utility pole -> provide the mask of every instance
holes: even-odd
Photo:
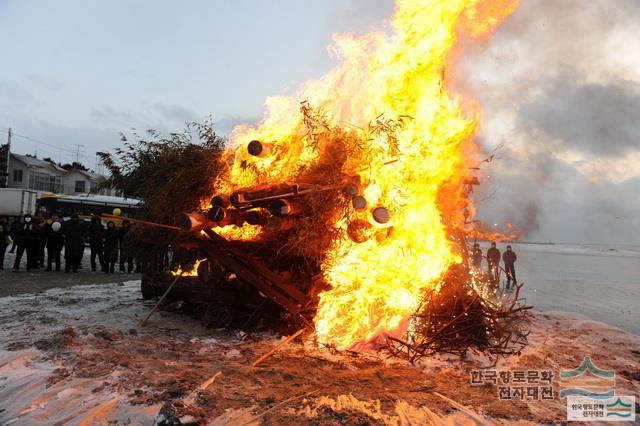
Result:
[[[81,149],[82,148],[85,146],[81,144],[74,144],[72,145],[76,147],[76,163],[79,163],[79,161]]]
[[[0,188],[7,188],[9,185],[9,171],[10,153],[10,149],[12,133],[12,129],[10,127],[7,132],[8,134],[7,145],[0,145]]]
[[[96,152],[95,162],[95,166],[94,170],[96,174],[102,175],[103,173],[103,164],[100,158],[99,153],[100,152]]]

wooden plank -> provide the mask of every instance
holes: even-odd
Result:
[[[283,290],[259,275],[251,271],[247,266],[240,263],[238,259],[217,245],[214,241],[200,240],[200,244],[203,250],[207,252],[210,256],[220,263],[227,269],[237,274],[239,278],[254,286],[266,296],[289,312],[295,314],[299,312],[301,308],[301,303],[291,299],[287,293]]]
[[[265,277],[268,281],[284,290],[285,292],[299,304],[302,305],[306,304],[308,298],[304,293],[299,290],[292,284],[287,282],[280,276],[272,271],[239,248],[230,243],[230,242],[210,229],[205,231],[212,241],[218,244],[227,251],[235,256],[237,260],[245,264],[247,267]]]

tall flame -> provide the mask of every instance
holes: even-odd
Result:
[[[385,206],[391,213],[393,229],[387,239],[371,239],[358,245],[346,238],[334,242],[322,270],[332,289],[321,294],[319,307],[314,321],[319,341],[345,348],[370,341],[381,334],[401,328],[404,321],[418,306],[426,289],[434,288],[448,267],[462,260],[452,237],[454,229],[464,227],[464,210],[467,202],[460,188],[475,147],[473,138],[478,122],[478,112],[462,102],[461,97],[447,92],[447,70],[460,33],[476,37],[488,33],[517,8],[518,0],[397,0],[390,33],[378,32],[357,36],[350,34],[335,35],[333,50],[342,63],[320,79],[305,83],[297,97],[274,97],[267,100],[268,113],[257,129],[244,126],[234,129],[229,155],[235,158],[228,181],[235,187],[279,182],[295,176],[301,167],[317,160],[322,151],[300,142],[305,132],[305,125],[298,111],[301,100],[307,100],[321,111],[331,125],[350,125],[357,133],[379,117],[406,118],[397,133],[397,157],[390,161],[387,149],[372,149],[365,158],[350,158],[347,171],[364,175],[368,185],[364,194],[371,206]],[[251,160],[245,149],[235,149],[253,139],[271,141],[280,154],[272,159]],[[249,173],[242,167],[249,160],[259,173]],[[372,147],[388,143],[383,137],[372,141]],[[336,220],[335,227],[346,227],[344,221]],[[363,173],[360,169],[364,163],[369,168]]]

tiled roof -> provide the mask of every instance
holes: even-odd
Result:
[[[29,166],[43,168],[51,168],[58,172],[65,173],[66,171],[57,165],[53,163],[24,155],[16,154],[11,152],[11,157]]]

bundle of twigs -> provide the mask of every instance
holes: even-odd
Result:
[[[407,359],[412,363],[422,358],[438,353],[450,353],[463,356],[470,348],[477,348],[493,354],[511,354],[519,352],[527,343],[527,324],[529,320],[528,310],[532,308],[525,305],[519,297],[520,286],[514,294],[504,294],[493,287],[489,278],[478,272],[473,272],[464,265],[459,264],[452,267],[446,275],[438,291],[432,290],[427,293],[421,305],[412,317],[410,329],[402,338],[388,338],[388,349],[391,355]]]

